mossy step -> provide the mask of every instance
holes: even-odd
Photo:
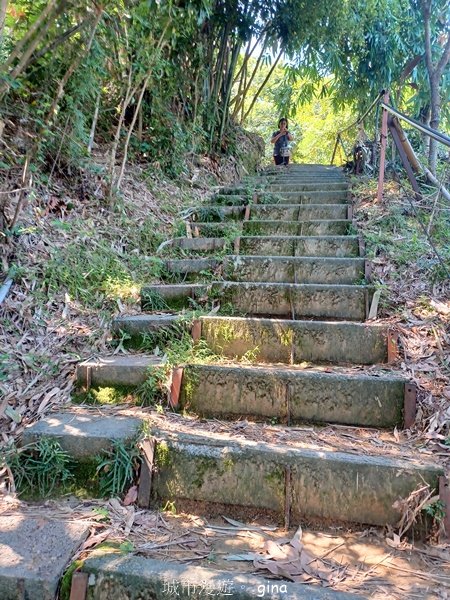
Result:
[[[307,361],[314,363],[321,362],[340,364],[374,364],[387,362],[388,332],[387,326],[382,324],[326,321],[285,320],[279,319],[214,316],[205,316],[200,318],[202,337],[214,352],[233,359],[240,359],[251,354],[257,362],[297,364]]]
[[[265,191],[269,191],[277,193],[279,192],[300,191],[310,192],[317,191],[335,191],[339,190],[346,191],[349,189],[349,185],[345,180],[317,181],[293,181],[289,180],[287,181],[282,181],[270,182],[263,188]]]
[[[317,191],[303,192],[299,191],[285,192],[262,192],[258,193],[258,203],[267,204],[277,204],[281,203],[286,204],[348,204],[350,199],[349,192],[338,190],[336,191]],[[210,199],[210,204],[223,205],[236,205],[248,203],[251,197],[246,195],[218,194]]]
[[[250,208],[250,220],[271,220],[294,221],[323,220],[344,220],[349,218],[349,206],[346,204],[335,204],[331,203],[323,204],[291,204],[281,203],[276,205],[252,204]]]
[[[89,583],[87,600],[137,599],[142,600],[167,600],[172,594],[179,600],[204,600],[208,598],[244,600],[255,600],[262,597],[269,599],[282,598],[289,600],[362,600],[362,596],[346,592],[342,592],[316,586],[271,579],[246,573],[237,573],[210,567],[203,567],[173,560],[169,562],[146,558],[142,556],[109,554],[101,555],[97,552],[84,561],[81,571],[89,575]]]
[[[324,235],[312,236],[275,235],[271,236],[264,236],[240,236],[239,253],[248,255],[269,256],[297,256],[320,257],[360,257],[360,246],[358,237],[353,235],[341,236]]]
[[[302,236],[343,235],[351,233],[352,224],[347,219],[337,220],[323,220],[291,221],[269,220],[259,220],[254,219],[243,222],[243,235],[279,235]]]
[[[210,237],[197,238],[177,237],[166,241],[164,244],[160,246],[159,252],[168,247],[191,251],[213,251],[222,250],[225,246],[226,242],[224,238],[208,238]]]
[[[165,268],[169,273],[187,275],[193,275],[212,270],[222,266],[226,279],[233,281],[250,282],[308,283],[325,284],[353,284],[359,282],[364,278],[365,268],[365,258],[303,257],[229,255],[221,259],[174,259],[165,261]]]
[[[169,259],[164,262],[165,269],[170,273],[179,274],[197,274],[203,271],[212,271],[222,264],[221,259],[211,258],[188,258],[184,259]]]
[[[86,388],[99,386],[106,387],[135,387],[141,385],[147,380],[152,369],[157,369],[161,367],[163,363],[162,359],[154,356],[138,355],[119,355],[104,357],[99,357],[84,361],[77,366],[76,375],[78,385]]]
[[[343,220],[348,219],[349,207],[344,204],[307,204],[303,205],[299,204],[250,204],[250,220],[278,220],[285,221],[332,220]],[[197,216],[198,220],[204,219],[208,219],[208,222],[221,222],[228,219],[238,220],[243,219],[246,208],[246,204],[242,203],[235,206],[224,206],[220,207],[210,204],[194,208],[191,215]]]
[[[175,310],[191,306],[191,300],[198,302],[209,297],[220,298],[222,303],[230,303],[235,310],[244,314],[287,317],[293,315],[299,318],[327,318],[360,321],[365,320],[369,298],[369,289],[365,286],[351,285],[302,284],[253,282],[214,282],[208,285],[198,284],[154,285],[143,287],[141,291],[141,306],[143,310],[153,310],[157,297],[159,305],[162,298],[168,307]]]
[[[331,423],[386,428],[401,427],[403,423],[403,411],[406,379],[381,372],[366,373],[348,369],[308,368],[304,369],[269,366],[221,365],[188,365],[184,368],[181,392],[181,408],[207,418],[237,418],[248,417],[260,419],[272,418],[289,425],[301,422]]]
[[[188,320],[181,316],[174,314],[154,314],[150,315],[144,314],[127,315],[116,317],[113,321],[111,327],[113,336],[117,339],[124,338],[125,343],[130,346],[136,345],[140,345],[146,336],[153,336],[165,333],[169,335],[175,331],[179,332],[185,329],[189,329],[190,324]]]
[[[397,456],[384,456],[384,449],[375,450],[371,446],[371,455],[340,451],[338,437],[331,448],[325,445],[311,444],[307,439],[275,444],[232,437],[215,433],[208,429],[183,431],[183,423],[175,432],[172,424],[162,422],[148,434],[156,438],[155,469],[152,479],[152,497],[159,506],[166,501],[188,500],[269,510],[284,518],[289,511],[291,525],[298,524],[303,518],[319,518],[362,523],[374,525],[397,524],[400,514],[394,505],[399,499],[406,498],[420,485],[429,484],[431,492],[437,489],[438,478],[443,472],[442,468],[405,452]],[[111,438],[125,443],[140,430],[141,419],[78,411],[53,414],[25,429],[24,435],[25,443],[44,437],[58,440],[62,448],[77,462],[91,462],[102,450],[111,448]]]
[[[239,255],[224,257],[224,272],[227,279],[240,281],[255,282],[305,283],[320,284],[353,284],[363,280],[365,272],[365,258],[306,257],[262,256],[254,256]]]
[[[345,180],[317,181],[317,179],[312,179],[308,180],[300,179],[297,182],[289,177],[286,181],[280,180],[266,182],[262,182],[258,188],[258,181],[254,180],[253,185],[249,184],[247,187],[243,186],[229,186],[219,188],[216,193],[222,195],[232,194],[233,195],[249,195],[250,197],[255,193],[286,191],[328,191],[343,190],[348,191],[349,185]]]
[[[207,502],[269,510],[284,516],[289,512],[291,525],[300,523],[301,519],[314,518],[327,519],[376,525],[396,525],[401,515],[398,500],[407,498],[419,486],[429,484],[432,491],[438,490],[438,477],[443,474],[443,469],[432,462],[421,461],[417,453],[383,456],[383,449],[370,455],[340,451],[337,439],[335,447],[319,446],[303,441],[297,444],[276,443],[272,444],[261,441],[253,441],[217,434],[212,431],[189,433],[162,429],[152,431],[157,440],[156,458],[156,472],[152,481],[152,493],[157,502],[184,500]]]
[[[352,223],[346,219],[338,220],[317,220],[297,221],[293,220],[289,221],[283,220],[259,220],[253,219],[242,223],[242,229],[243,235],[255,236],[266,235],[312,236],[343,235],[351,234]],[[218,232],[226,233],[230,226],[230,221],[222,221],[220,222],[193,222],[192,227],[198,230],[199,234],[203,236],[217,236]]]

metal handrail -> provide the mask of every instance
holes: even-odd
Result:
[[[436,130],[413,119],[402,113],[390,105],[380,101],[380,105],[386,110],[392,114],[405,121],[412,126],[422,132],[450,148],[450,137]]]

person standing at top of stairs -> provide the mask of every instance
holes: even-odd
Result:
[[[271,139],[271,143],[274,144],[274,151],[273,153],[275,165],[288,165],[289,161],[289,155],[290,151],[288,143],[293,140],[293,136],[288,130],[288,122],[286,118],[280,118],[278,125],[278,130],[274,132]]]

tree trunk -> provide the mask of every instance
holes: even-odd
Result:
[[[5,22],[8,3],[8,0],[0,0],[0,48],[2,47],[3,43],[3,39]]]
[[[253,108],[260,94],[264,88],[270,78],[278,63],[283,53],[283,49],[281,49],[277,57],[267,75],[263,82],[260,86],[251,102],[249,109],[246,112],[243,118],[244,122]]]

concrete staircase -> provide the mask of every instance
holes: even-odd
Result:
[[[221,231],[231,224],[241,229],[232,254],[165,259],[166,272],[185,279],[184,283],[149,286],[142,290],[142,315],[118,318],[113,325],[113,332],[127,335],[129,347],[139,349],[142,340],[151,333],[169,330],[178,322],[178,315],[147,312],[156,296],[174,311],[209,298],[222,307],[233,306],[233,314],[202,315],[184,327],[224,360],[214,363],[180,365],[172,374],[171,408],[200,416],[198,420],[168,419],[137,409],[116,414],[86,407],[51,415],[25,431],[24,443],[43,437],[58,437],[62,446],[80,463],[88,462],[115,439],[130,440],[145,420],[150,423],[150,445],[144,453],[138,501],[143,506],[175,502],[177,507],[188,501],[197,503],[199,513],[214,506],[257,509],[288,528],[312,520],[362,523],[376,526],[395,525],[400,515],[393,504],[426,482],[437,490],[441,468],[415,454],[395,453],[395,445],[375,447],[355,428],[356,444],[349,446],[337,427],[325,442],[298,424],[328,424],[391,429],[411,425],[415,415],[414,386],[389,366],[391,334],[386,326],[367,320],[373,292],[365,278],[367,272],[364,249],[353,227],[348,181],[337,168],[312,165],[292,165],[286,168],[270,168],[232,188],[219,190],[210,203],[191,212],[212,219],[219,215],[224,221],[192,221],[200,237],[177,242],[175,246],[218,252]],[[159,363],[155,357],[139,353],[88,360],[78,367],[78,380],[83,387],[140,385]],[[262,426],[260,439],[249,439],[238,427],[243,418],[274,423],[270,430]],[[239,435],[215,430],[210,419],[234,420]],[[201,281],[202,274],[221,268],[224,279]],[[310,598],[300,588],[289,597]],[[326,598],[342,597],[328,589]],[[209,233],[211,238],[202,238],[202,230]]]

